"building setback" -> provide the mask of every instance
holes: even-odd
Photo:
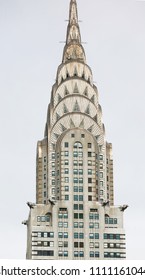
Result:
[[[28,221],[22,222],[27,225],[27,250],[26,259],[33,259],[54,260],[63,259],[73,260],[106,259],[124,259],[126,256],[126,249],[125,234],[123,226],[123,214],[128,205],[118,206],[114,205],[113,169],[112,144],[106,142],[104,125],[102,122],[102,110],[98,100],[98,92],[97,88],[93,83],[92,71],[86,62],[85,52],[81,42],[81,36],[78,21],[77,5],[76,0],[70,0],[69,20],[67,30],[66,43],[64,48],[62,62],[58,68],[57,72],[56,81],[52,88],[51,99],[48,109],[44,138],[42,141],[38,141],[37,148],[36,179],[36,204],[28,203],[30,210]]]

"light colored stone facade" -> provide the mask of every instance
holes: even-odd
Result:
[[[36,188],[36,204],[29,204],[30,208],[29,220],[26,223],[28,228],[27,247],[27,259],[67,259],[71,260],[76,259],[116,259],[125,258],[125,235],[123,227],[123,214],[125,207],[114,206],[113,171],[112,144],[106,142],[104,125],[102,122],[102,110],[98,100],[98,91],[96,87],[93,83],[92,71],[86,63],[85,53],[81,41],[81,37],[78,22],[77,5],[75,0],[70,0],[70,10],[66,41],[64,49],[62,63],[58,68],[56,82],[52,89],[51,100],[48,109],[44,139],[38,142],[37,149]]]

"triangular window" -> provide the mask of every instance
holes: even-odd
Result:
[[[63,106],[64,114],[69,112],[68,111],[68,110],[66,105],[64,104]]]
[[[76,100],[74,107],[73,108],[73,112],[80,112],[80,108],[77,101]]]
[[[86,87],[84,93],[85,96],[88,96],[88,87]]]
[[[91,100],[94,104],[94,94],[91,98]]]
[[[56,120],[59,120],[60,116],[57,112],[56,115]]]
[[[62,131],[64,132],[66,129],[66,127],[65,127],[61,124]]]
[[[61,94],[58,94],[58,101],[59,103],[62,99],[63,98],[59,95]]]
[[[78,87],[76,82],[74,89],[74,93],[79,93]]]
[[[88,105],[85,111],[86,114],[90,114],[90,106]]]
[[[68,90],[66,86],[65,89],[65,95],[68,95],[69,93],[69,92]]]

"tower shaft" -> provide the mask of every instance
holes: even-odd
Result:
[[[36,175],[36,204],[30,211],[28,223],[28,235],[27,258],[33,259],[112,259],[125,258],[125,235],[123,227],[123,211],[118,207],[114,206],[113,170],[112,145],[106,141],[104,125],[102,121],[102,110],[98,100],[98,92],[97,88],[93,83],[93,79],[92,72],[86,61],[85,52],[81,42],[81,36],[78,21],[78,17],[77,4],[75,0],[70,0],[69,19],[67,30],[66,41],[63,53],[62,62],[58,68],[56,78],[56,83],[52,86],[51,99],[48,109],[44,137],[43,141],[38,141],[37,148]]]

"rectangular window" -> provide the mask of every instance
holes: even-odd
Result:
[[[99,229],[99,223],[94,223],[94,227],[95,229]]]
[[[103,164],[100,164],[100,169],[103,169]]]
[[[79,219],[83,219],[83,213],[79,213]]]
[[[74,151],[73,153],[73,157],[78,157],[78,152]]]
[[[74,248],[78,248],[79,247],[79,243],[78,242],[74,242]]]
[[[78,210],[78,204],[74,204],[74,210]]]
[[[103,172],[101,172],[99,174],[101,179],[102,177],[103,179]]]
[[[78,228],[78,222],[74,222],[74,228]]]
[[[78,152],[78,156],[81,157],[83,157],[83,153],[82,152]]]
[[[58,216],[59,219],[63,218],[63,214],[61,213],[59,213]]]
[[[85,138],[85,135],[83,134],[81,134],[81,138]]]
[[[79,228],[84,228],[84,223],[83,222],[79,222]]]
[[[71,137],[74,138],[75,136],[75,134],[71,134]]]
[[[107,234],[105,232],[104,237],[104,239],[109,239]]]
[[[68,238],[68,233],[66,232],[64,232],[64,238]]]
[[[65,186],[64,188],[66,192],[67,191],[68,193],[69,189],[69,186]]]
[[[94,228],[94,223],[89,223],[89,228]]]
[[[92,187],[88,187],[88,192],[92,192]]]
[[[43,234],[44,238],[47,238],[48,237],[47,232],[44,232],[44,236]]]
[[[92,166],[92,161],[89,160],[88,162],[88,166]]]
[[[74,192],[78,192],[78,186],[74,186]]]
[[[74,183],[78,183],[78,178],[74,178],[73,181]]]
[[[94,257],[94,251],[90,251],[90,257]]]
[[[64,246],[65,248],[68,247],[68,241],[64,241]]]
[[[88,178],[88,183],[92,183],[92,178]]]
[[[88,201],[92,201],[92,196],[88,196]]]
[[[65,174],[69,174],[69,169],[67,168],[65,168],[64,171]]]
[[[69,199],[69,195],[65,195],[65,201],[68,201]]]
[[[55,159],[55,153],[52,153],[52,159]]]
[[[55,176],[55,171],[52,171],[52,176]]]
[[[92,152],[88,152],[88,157],[92,157]]]
[[[59,222],[58,225],[58,227],[63,227],[63,223],[61,222]]]
[[[73,172],[74,175],[78,175],[78,169],[74,169]]]
[[[80,239],[84,239],[84,233],[79,233],[79,237]]]
[[[69,163],[68,159],[67,161],[66,159],[64,162],[65,165],[68,165]]]
[[[64,213],[63,215],[64,219],[67,219],[68,217],[68,213]]]
[[[50,247],[54,247],[54,243],[55,242],[51,241],[49,242],[48,243],[49,248]]]
[[[61,241],[58,242],[58,247],[63,247],[63,242]]]
[[[44,171],[46,171],[46,165],[44,165]]]
[[[73,164],[74,166],[78,166],[78,161],[73,161]]]
[[[44,197],[46,197],[46,192],[44,192]]]
[[[122,239],[124,238],[121,238],[119,234],[116,234],[116,239],[119,239],[117,240]]]
[[[99,239],[99,233],[95,233],[94,235],[95,239]]]
[[[89,245],[90,248],[94,248],[94,242],[90,242]]]
[[[78,251],[74,251],[74,257],[78,257],[79,255]]]
[[[64,228],[68,228],[68,222],[64,222],[64,225],[63,223]]]
[[[78,213],[74,213],[74,219],[78,219]]]
[[[88,143],[88,148],[91,148],[92,146],[92,144],[90,143]]]
[[[74,195],[74,201],[78,201],[78,195]]]
[[[78,237],[78,233],[76,231],[74,234],[74,238],[77,239]]]
[[[46,163],[46,155],[44,158],[44,162]]]
[[[68,148],[69,147],[69,143],[67,142],[65,142],[64,145],[65,148]]]
[[[64,251],[64,257],[68,257],[68,251]]]
[[[99,242],[95,242],[95,244],[94,242],[95,248],[99,248]]]
[[[55,180],[52,180],[52,184],[54,187],[55,184]]]
[[[95,258],[99,258],[99,252],[95,251]]]
[[[79,210],[83,210],[83,204],[79,204]]]
[[[83,201],[83,195],[79,195],[79,201]]]
[[[109,218],[109,224],[113,224],[113,218]]]
[[[108,243],[104,243],[104,248],[108,248]]]
[[[79,166],[83,166],[83,161],[79,161],[78,164]]]
[[[63,252],[61,251],[59,251],[58,254],[59,257],[62,257],[63,256]]]
[[[63,233],[62,232],[58,232],[58,238],[63,238]]]
[[[99,155],[99,159],[102,160],[103,160],[103,155]]]
[[[64,154],[64,156],[68,157],[69,156],[69,152],[67,151],[65,151]]]
[[[88,169],[88,175],[92,175],[92,169]]]
[[[65,183],[68,183],[69,181],[69,177],[65,177],[64,180],[65,178]]]
[[[79,183],[82,184],[83,184],[83,178],[79,178]]]
[[[82,251],[80,251],[79,254],[80,257],[84,257],[84,252]]]
[[[84,242],[79,242],[79,246],[80,248],[84,248]]]

